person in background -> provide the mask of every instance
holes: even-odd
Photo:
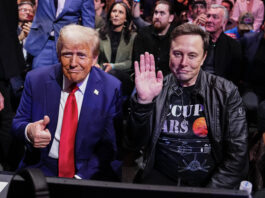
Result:
[[[34,69],[38,67],[47,66],[58,63],[58,59],[56,53],[56,44],[59,34],[60,29],[66,25],[74,23],[75,24],[79,23],[81,18],[81,23],[83,26],[95,28],[95,9],[93,0],[56,0],[54,1],[39,1],[36,13],[28,36],[24,47],[28,53],[30,53],[34,57],[33,59],[32,68]]]
[[[196,186],[214,188],[228,188],[237,189],[241,181],[246,178],[248,170],[248,133],[244,106],[237,88],[232,82],[220,77],[204,72],[201,67],[206,57],[209,39],[208,34],[197,25],[186,23],[175,28],[171,34],[170,58],[169,66],[172,73],[164,77],[161,71],[155,72],[155,65],[154,56],[147,52],[141,55],[140,62],[135,61],[135,78],[136,94],[132,97],[131,106],[131,112],[126,133],[125,143],[130,149],[142,151],[142,158],[139,162],[139,171],[135,179],[136,183],[183,186]]]
[[[259,0],[240,0],[235,2],[233,10],[233,13],[231,17],[234,21],[238,22],[239,16],[243,13],[249,12],[250,14],[251,12],[254,17],[254,31],[259,31],[263,21],[264,17],[264,5],[263,1]]]
[[[112,4],[107,15],[107,22],[105,26],[99,30],[100,38],[100,51],[98,61],[99,65],[107,72],[108,72],[114,69],[126,72],[130,72],[132,61],[131,62],[132,54],[132,50],[133,44],[136,34],[130,30],[131,16],[130,11],[128,7],[125,3],[121,2],[116,2]]]
[[[24,44],[25,42],[31,27],[34,15],[34,5],[30,2],[32,1],[21,1],[21,2],[18,6],[18,26],[17,30],[18,38],[20,42],[23,53],[24,59],[26,64],[25,65],[25,70],[20,74],[11,78],[10,79],[11,86],[12,90],[12,105],[15,112],[17,108],[21,97],[21,96],[24,84],[24,81],[26,73],[31,69],[32,63],[32,56],[26,52],[24,48]]]
[[[233,4],[232,0],[223,0],[221,4],[222,5],[227,9],[228,13],[229,16],[226,24],[225,29],[226,30],[234,28],[237,24],[231,17],[233,9],[234,4]]]
[[[96,64],[99,51],[99,42],[98,33],[94,29],[74,24],[64,26],[60,32],[57,44],[57,52],[60,63],[49,67],[45,67],[30,71],[26,77],[25,86],[21,101],[12,125],[12,132],[19,141],[25,144],[26,148],[25,154],[20,164],[19,169],[29,167],[40,168],[46,176],[55,176],[71,178],[105,180],[119,181],[120,177],[120,167],[121,163],[117,159],[118,151],[116,141],[116,129],[120,127],[115,124],[121,116],[121,85],[120,81],[98,68],[92,66]]]
[[[0,91],[3,98],[1,99],[2,109],[0,112],[0,162],[4,170],[10,171],[14,171],[17,167],[20,157],[20,153],[23,152],[23,147],[19,147],[17,143],[14,140],[10,132],[12,121],[14,114],[14,109],[12,108],[11,97],[11,86],[10,79],[21,74],[25,68],[25,63],[21,47],[19,43],[17,32],[18,24],[18,6],[16,0],[0,0],[0,22],[2,26],[0,29],[0,36],[1,40],[0,45]]]
[[[238,25],[235,27],[231,29],[224,32],[227,35],[237,40],[238,40],[243,37],[245,33],[249,32],[253,32],[253,28],[254,18],[252,14],[250,13],[243,13],[238,20]]]
[[[250,125],[255,124],[256,126],[257,120],[257,114],[258,106],[260,102],[265,100],[265,70],[264,71],[265,66],[264,62],[265,44],[265,35],[264,31],[261,31],[257,33],[248,33],[244,34],[244,35],[240,41],[242,46],[244,59],[243,63],[244,67],[243,84],[242,93],[242,97],[246,105],[248,114],[248,121]],[[264,22],[263,26],[265,25]]]
[[[227,21],[228,17],[228,13],[225,7],[221,5],[217,4],[213,4],[207,12],[207,19],[205,29],[210,35],[210,43],[208,51],[206,58],[202,67],[203,70],[208,72],[225,78],[234,82],[238,86],[242,77],[242,52],[241,47],[239,42],[224,34],[223,30]]]
[[[168,1],[164,0],[160,0],[156,2],[155,6],[152,20],[152,24],[143,28],[139,30],[134,42],[132,60],[135,61],[139,61],[140,54],[143,54],[144,52],[148,52],[153,54],[155,58],[156,62],[156,70],[162,70],[164,75],[170,73],[168,66],[169,58],[170,32],[174,29],[175,25],[173,22],[175,17],[173,7]]]
[[[106,17],[105,6],[106,8],[106,0],[94,0],[95,10],[95,28],[98,29],[104,26],[105,25]]]
[[[189,14],[187,15],[190,16],[189,21],[191,23],[193,23],[202,27],[203,28],[205,27],[206,19],[207,5],[205,0],[195,0],[191,1],[191,9]]]
[[[107,72],[111,74],[117,78],[122,82],[122,90],[124,102],[123,111],[124,118],[128,115],[128,111],[129,99],[132,91],[134,87],[133,81],[131,80],[130,76],[133,71],[131,70],[132,60],[132,55],[133,45],[136,34],[130,29],[131,19],[131,14],[130,10],[127,5],[123,2],[115,2],[110,8],[107,17],[107,22],[105,26],[99,30],[100,38],[100,51],[99,55],[98,62],[102,69]]]
[[[19,4],[18,3],[19,18],[19,22],[18,26],[19,30],[18,29],[19,33],[18,37],[20,42],[23,42],[28,35],[33,20],[34,14],[34,5],[29,1],[24,1]]]

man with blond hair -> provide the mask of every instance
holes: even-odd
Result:
[[[93,66],[97,61],[99,46],[99,42],[98,33],[93,29],[76,25],[66,26],[61,30],[57,45],[57,53],[60,63],[52,66],[32,71],[27,76],[25,83],[25,87],[17,113],[13,121],[13,133],[19,140],[26,143],[26,153],[18,168],[33,167],[40,168],[46,176],[54,176],[74,178],[108,180],[117,180],[119,177],[118,167],[120,162],[116,161],[117,154],[116,137],[114,123],[120,114],[121,108],[121,93],[120,89],[121,83],[115,78],[101,70]]]

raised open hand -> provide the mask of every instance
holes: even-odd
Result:
[[[142,104],[146,104],[152,102],[153,99],[161,92],[163,84],[163,75],[161,71],[158,71],[156,76],[155,68],[155,64],[154,57],[153,55],[148,53],[149,52],[145,52],[145,54],[140,56],[140,67],[139,69],[139,64],[136,60],[134,64],[135,72],[135,84],[138,98],[138,102]]]

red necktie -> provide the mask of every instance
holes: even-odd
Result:
[[[72,86],[72,90],[70,93],[68,97],[65,105],[63,119],[61,132],[59,150],[59,177],[66,177],[73,178],[75,174],[75,161],[74,156],[75,140],[75,136],[77,128],[78,122],[78,109],[76,99],[74,94],[77,89],[78,91],[78,87],[75,85]]]

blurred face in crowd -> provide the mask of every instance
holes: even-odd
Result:
[[[194,19],[198,18],[196,17],[203,13],[206,13],[206,7],[202,4],[196,4],[192,6],[192,15]]]
[[[224,12],[222,8],[212,8],[208,10],[207,14],[206,27],[206,31],[210,33],[222,32],[226,22],[224,19]]]
[[[155,8],[152,21],[154,27],[158,32],[162,32],[163,30],[167,30],[169,27],[171,23],[174,19],[174,15],[171,15],[169,11],[169,6],[166,4],[158,4]]]
[[[87,43],[81,41],[76,41],[75,37],[69,38],[71,37],[65,37],[63,39],[61,52],[59,58],[62,65],[62,69],[65,76],[66,77],[67,77],[69,81],[77,83],[83,81],[91,70],[92,65],[96,64],[97,60],[97,57],[94,57],[92,51]]]
[[[18,11],[19,9],[19,21],[22,22],[31,22],[33,19],[34,15],[34,11],[33,7],[29,4],[24,4],[20,6],[19,5]]]
[[[195,84],[198,74],[206,56],[206,53],[204,53],[203,45],[203,41],[200,35],[181,35],[172,40],[171,44],[170,53],[170,63],[169,63],[171,71],[178,80],[183,87],[191,86]]]
[[[223,5],[227,10],[229,14],[230,16],[230,14],[232,10],[232,9],[229,3],[225,2],[222,2],[221,5]]]
[[[96,10],[97,10],[101,8],[102,7],[104,7],[104,3],[101,3],[101,0],[94,0],[95,11]]]
[[[120,27],[120,29],[122,29],[124,24],[126,20],[126,11],[125,7],[121,4],[116,4],[111,11],[110,15],[110,19],[112,23],[113,26],[116,27]]]

